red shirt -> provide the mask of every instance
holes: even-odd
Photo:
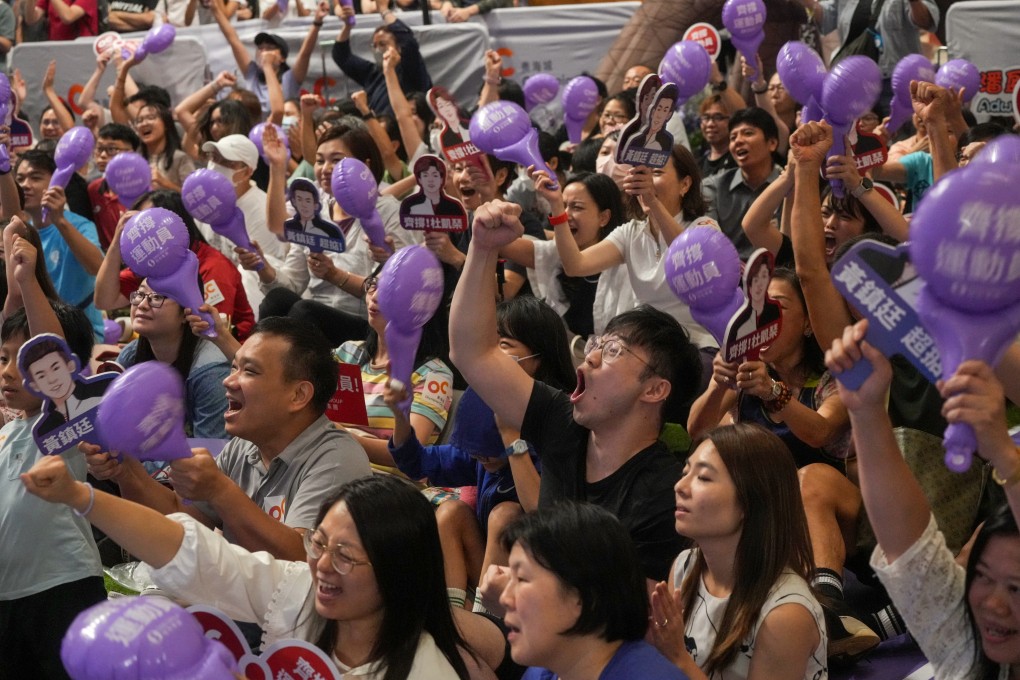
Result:
[[[96,36],[98,31],[98,17],[97,0],[65,0],[67,5],[80,7],[84,10],[84,14],[80,19],[69,25],[65,25],[49,0],[37,0],[36,6],[47,12],[49,32],[49,41],[62,41],[73,40],[79,37]]]
[[[125,210],[121,205],[116,195],[107,186],[104,178],[100,177],[94,180],[88,185],[87,192],[93,210],[92,219],[96,226],[101,246],[104,251],[108,250],[117,226],[118,221]]]
[[[190,249],[197,254],[199,262],[199,272],[205,287],[204,296],[208,299],[211,295],[220,296],[224,299],[214,305],[218,311],[228,316],[238,339],[243,342],[250,334],[255,324],[254,314],[251,308],[241,281],[241,276],[235,265],[217,250],[205,243],[195,242]],[[143,280],[126,267],[120,273],[120,291],[126,297],[137,290]]]

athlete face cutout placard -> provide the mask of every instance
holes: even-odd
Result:
[[[436,155],[423,155],[414,164],[413,171],[418,183],[417,191],[403,200],[400,207],[400,218],[401,226],[409,230],[417,230],[455,232],[464,231],[468,226],[467,214],[462,204],[445,192],[447,173],[446,164]]]
[[[292,181],[287,191],[288,199],[295,211],[293,216],[284,222],[284,232],[287,241],[308,247],[311,252],[318,253],[325,251],[336,252],[344,252],[346,248],[344,228],[354,221],[352,217],[344,227],[322,217],[322,205],[318,189],[314,183],[304,178],[299,178]]]
[[[782,307],[768,296],[768,290],[774,266],[774,256],[765,249],[757,249],[750,257],[744,271],[742,282],[747,302],[733,317],[727,327],[724,358],[727,362],[748,361],[755,361],[759,359],[760,351],[778,339],[782,324]]]

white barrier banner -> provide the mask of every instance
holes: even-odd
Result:
[[[1016,50],[1020,42],[1020,0],[981,0],[958,3],[949,8],[946,16],[947,40],[950,59],[963,58],[972,62],[981,71],[981,85],[978,93],[971,102],[970,109],[981,123],[993,116],[1017,117],[1014,94],[1020,85],[1020,53]]]

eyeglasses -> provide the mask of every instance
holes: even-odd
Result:
[[[624,352],[629,353],[640,361],[650,370],[654,373],[659,373],[650,364],[627,347],[619,340],[615,338],[607,339],[603,337],[591,336],[588,340],[583,351],[585,356],[596,350],[601,350],[603,362],[611,364],[621,357]]]
[[[366,294],[372,292],[376,290],[378,285],[378,280],[375,276],[370,276],[364,280],[362,286],[363,290]]]
[[[606,111],[601,114],[600,119],[602,120],[625,121],[629,120],[630,117],[624,112],[612,112]]]
[[[160,308],[168,298],[168,296],[154,293],[146,293],[139,291],[134,291],[129,297],[130,306],[139,306],[142,302],[147,300],[150,307],[154,309]]]
[[[95,146],[95,153],[97,157],[102,156],[108,156],[112,157],[124,152],[130,151],[130,149],[121,148],[116,146]]]
[[[533,353],[533,354],[522,357],[517,356],[512,354],[507,355],[516,362],[519,363],[525,360],[536,357],[540,356],[540,353]]]
[[[780,83],[772,84],[767,87],[767,91],[773,92],[781,90],[785,91],[785,87]]]
[[[304,546],[308,557],[313,560],[319,560],[324,553],[329,553],[331,566],[339,575],[348,575],[357,565],[371,565],[370,561],[357,560],[342,551],[346,547],[341,543],[329,548],[318,536],[318,531],[314,532],[306,532],[303,538]]]
[[[135,126],[145,123],[154,123],[160,119],[159,115],[153,114],[149,114],[143,115],[137,117],[134,122]]]
[[[729,116],[722,114],[708,114],[700,117],[700,121],[703,123],[711,122],[720,123],[729,121]]]

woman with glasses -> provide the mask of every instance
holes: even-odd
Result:
[[[377,299],[377,281],[375,272],[365,280],[365,297],[368,315],[368,331],[364,340],[344,342],[334,353],[338,361],[359,366],[361,370],[363,390],[369,424],[361,430],[348,428],[359,441],[373,464],[389,467],[395,466],[386,444],[394,431],[394,417],[383,396],[389,376],[389,351],[385,336],[386,318],[382,316]],[[445,426],[452,401],[453,375],[444,358],[448,356],[448,342],[446,332],[446,311],[442,308],[424,325],[415,360],[410,388],[414,397],[410,412],[410,424],[416,438],[423,444],[433,443]]]
[[[142,143],[142,152],[152,168],[153,188],[180,191],[184,179],[196,169],[193,160],[181,149],[181,142],[170,109],[158,103],[150,103],[140,108],[133,123],[134,128]]]
[[[388,448],[400,471],[413,479],[427,479],[430,485],[445,487],[476,486],[478,495],[473,508],[461,499],[446,500],[438,506],[437,515],[443,549],[447,588],[453,604],[471,608],[472,602],[465,600],[468,586],[476,587],[490,564],[506,565],[507,555],[497,538],[512,518],[537,509],[540,479],[534,455],[516,432],[510,432],[498,424],[492,411],[469,386],[460,399],[452,425],[452,433],[446,445],[422,446],[415,436],[410,423],[398,406],[408,393],[391,382],[383,395],[394,416],[394,429]],[[553,309],[533,296],[520,296],[497,305],[497,329],[500,349],[514,360],[531,377],[563,391],[574,389],[576,378],[562,321]]]
[[[235,620],[256,622],[264,629],[263,648],[282,639],[297,638],[313,643],[331,658],[343,675],[371,680],[433,679],[444,680],[492,677],[490,668],[502,659],[503,642],[495,625],[462,611],[455,616],[446,601],[440,545],[432,508],[422,494],[409,483],[389,476],[371,476],[345,483],[321,509],[315,529],[304,534],[308,562],[288,562],[236,547],[185,513],[166,516],[145,507],[101,492],[73,479],[60,457],[49,457],[24,475],[28,491],[48,501],[68,505],[151,567],[153,582],[179,600],[214,605]],[[477,656],[460,633],[477,644]]]
[[[602,137],[614,131],[622,129],[626,123],[634,117],[636,113],[635,99],[632,94],[622,92],[614,95],[607,99],[600,114],[599,121],[599,133],[593,136]]]
[[[185,384],[185,417],[186,429],[191,437],[227,439],[223,417],[227,409],[227,401],[222,382],[230,373],[230,362],[213,342],[192,333],[182,306],[171,298],[155,293],[144,280],[137,290],[129,295],[131,325],[138,338],[126,345],[118,357],[118,362],[126,368],[143,362],[155,360],[171,365],[179,373]]]

